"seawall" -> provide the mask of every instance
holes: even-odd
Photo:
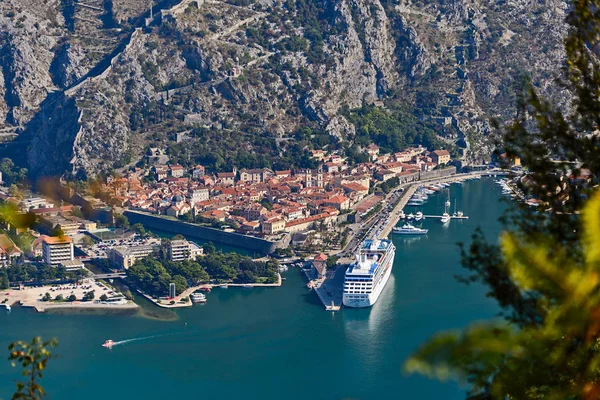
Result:
[[[140,223],[150,229],[155,229],[176,234],[180,234],[187,236],[228,245],[240,247],[265,254],[275,251],[277,243],[258,238],[230,232],[225,232],[221,230],[209,227],[201,226],[156,215],[130,210],[128,210],[123,213],[129,220],[131,224]]]

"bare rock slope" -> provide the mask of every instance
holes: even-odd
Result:
[[[186,158],[216,137],[237,137],[237,150],[255,154],[251,163],[262,163],[255,153],[284,154],[292,148],[307,125],[352,145],[356,128],[346,120],[347,110],[366,104],[401,106],[436,128],[441,141],[461,146],[465,161],[480,162],[488,156],[489,117],[510,118],[521,75],[528,75],[542,92],[561,98],[550,83],[558,75],[563,58],[562,43],[566,3],[557,0],[541,3],[509,1],[501,3],[484,0],[457,0],[426,2],[419,0],[262,0],[258,1],[182,0],[164,1],[154,5],[151,19],[145,0],[49,0],[42,6],[37,0],[7,0],[0,2],[0,135],[18,133],[28,149],[27,162],[34,174],[86,177],[137,163],[149,146],[172,146],[175,155],[179,139],[187,135]]]

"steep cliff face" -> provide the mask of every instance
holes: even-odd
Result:
[[[464,147],[465,161],[482,162],[489,155],[489,117],[510,118],[521,75],[528,75],[541,92],[564,99],[550,84],[558,74],[562,60],[565,2],[554,0],[543,4],[511,1],[500,4],[485,0],[460,0],[425,2],[418,0],[299,0],[223,1],[183,0],[159,13],[145,28],[134,30],[148,3],[140,0],[50,0],[45,8],[31,0],[26,0],[33,13],[18,9],[24,1],[6,0],[0,4],[0,66],[0,118],[5,127],[23,129],[32,142],[28,153],[32,169],[36,174],[65,173],[84,176],[136,163],[149,145],[170,147],[176,133],[198,128],[243,137],[240,147],[255,153],[258,141],[274,154],[284,154],[302,134],[294,133],[306,125],[351,143],[356,129],[344,118],[342,110],[370,103],[385,107],[402,106],[436,129],[441,140]],[[63,107],[38,108],[52,90],[64,95]],[[39,152],[50,149],[61,153],[60,169],[41,161],[49,158]],[[32,123],[45,118],[55,120],[35,131]],[[187,151],[203,144],[190,139]],[[62,125],[55,121],[69,114]]]

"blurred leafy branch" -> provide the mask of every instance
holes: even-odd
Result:
[[[571,2],[567,21],[570,27],[565,43],[566,60],[563,77],[559,83],[571,97],[563,104],[554,104],[538,95],[530,83],[525,84],[519,100],[515,120],[503,129],[502,141],[497,144],[512,159],[519,157],[528,174],[517,183],[525,195],[540,200],[540,206],[535,211],[523,205],[514,205],[503,219],[505,230],[498,245],[489,243],[480,230],[474,233],[471,247],[462,249],[462,264],[471,274],[460,278],[464,283],[481,282],[489,288],[487,294],[498,302],[503,320],[478,324],[457,332],[440,333],[424,344],[405,362],[405,371],[443,379],[456,379],[469,384],[468,399],[599,399],[600,394],[600,195],[597,190],[600,171],[600,65],[596,54],[600,46],[600,0],[576,0]]]
[[[31,400],[43,398],[45,392],[40,382],[48,362],[53,357],[49,349],[57,346],[58,342],[55,338],[44,342],[41,337],[35,337],[30,343],[19,341],[10,344],[8,348],[10,353],[8,359],[11,363],[13,367],[19,366],[23,368],[21,374],[24,380],[16,382],[16,391],[12,397],[13,400],[20,399],[26,399]]]

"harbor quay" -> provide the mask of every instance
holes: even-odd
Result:
[[[387,195],[384,200],[390,204],[361,224],[360,229],[352,230],[353,234],[345,248],[340,251],[330,252],[329,255],[340,255],[337,267],[334,271],[329,271],[324,275],[318,277],[314,269],[303,270],[309,282],[309,287],[315,291],[326,310],[335,311],[341,310],[344,285],[344,276],[347,268],[354,262],[354,255],[364,240],[383,239],[388,237],[393,227],[397,224],[408,201],[420,187],[432,184],[457,182],[489,175],[505,175],[506,171],[480,171],[470,173],[458,174],[401,184]],[[452,218],[467,219],[467,216],[455,216]],[[429,215],[433,218],[442,216]]]

